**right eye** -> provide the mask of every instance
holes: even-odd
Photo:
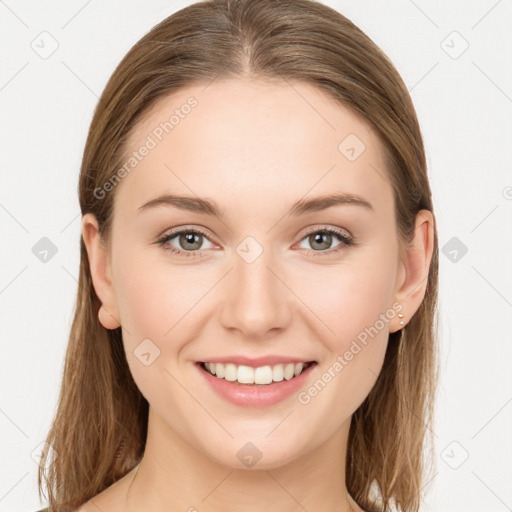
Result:
[[[165,234],[158,239],[158,243],[162,246],[164,250],[170,251],[171,253],[179,256],[192,257],[200,256],[200,252],[199,250],[205,239],[209,241],[206,235],[206,233],[201,230],[188,228],[178,230]],[[169,243],[176,238],[180,247],[177,247]]]

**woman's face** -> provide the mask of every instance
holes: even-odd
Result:
[[[277,467],[311,451],[347,426],[351,416],[371,390],[382,367],[389,333],[399,329],[399,294],[405,275],[399,256],[392,189],[387,179],[381,143],[366,123],[320,91],[303,83],[277,85],[261,81],[217,80],[210,84],[190,87],[159,101],[137,126],[128,141],[127,164],[119,185],[107,185],[96,193],[116,193],[110,259],[111,293],[103,292],[102,302],[113,318],[120,320],[128,363],[136,383],[161,422],[208,458],[230,467],[248,467],[243,455],[260,455],[259,468]],[[255,386],[222,380],[224,392],[217,391],[218,377],[208,376],[198,362],[268,358],[285,362],[316,361],[296,385],[285,378],[278,384]],[[319,200],[334,195],[358,200],[351,202]],[[188,199],[153,202],[167,194]],[[279,380],[279,369],[269,368]],[[268,369],[256,372],[268,376]]]

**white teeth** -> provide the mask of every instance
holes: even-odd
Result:
[[[224,377],[226,381],[233,381],[237,380],[237,369],[236,365],[229,363],[225,365],[225,373]],[[220,367],[221,366],[218,362],[216,366],[216,368],[218,363]]]
[[[254,383],[254,369],[251,367],[240,365],[237,370],[237,378],[238,382],[247,384],[251,384]]]
[[[273,371],[272,367],[267,365],[263,367],[259,367],[254,370],[254,383],[259,384],[270,384],[273,380]]]
[[[289,363],[286,367],[284,371],[284,378],[287,380],[289,380],[294,376],[294,372],[295,366],[293,363]]]
[[[275,382],[279,382],[283,380],[284,376],[284,371],[282,363],[277,365],[275,365],[272,369],[272,380]]]
[[[206,362],[204,365],[207,371],[213,375],[231,382],[237,381],[243,384],[269,384],[272,382],[279,382],[284,379],[289,380],[301,374],[304,368],[304,363],[289,363],[285,365],[279,364],[272,366],[268,365],[256,368],[243,365],[238,366],[231,363],[226,364],[220,363],[210,363]]]

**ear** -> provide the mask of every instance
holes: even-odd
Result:
[[[87,252],[94,289],[102,304],[98,314],[99,321],[107,329],[114,329],[120,326],[120,319],[113,285],[111,277],[110,260],[108,256],[107,248],[101,239],[97,219],[93,214],[88,213],[82,216],[82,235]]]
[[[401,312],[404,318],[395,317],[390,324],[390,332],[394,332],[404,327],[418,309],[423,300],[428,282],[428,275],[434,247],[434,229],[435,223],[433,215],[429,210],[420,210],[416,216],[414,240],[405,250],[400,262],[400,267],[395,296],[395,300],[403,305]],[[400,325],[400,320],[404,321],[405,325]]]

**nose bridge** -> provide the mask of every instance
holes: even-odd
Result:
[[[222,319],[225,327],[237,328],[248,336],[262,336],[270,329],[283,328],[287,323],[291,315],[289,310],[290,304],[286,288],[275,275],[279,273],[279,266],[274,255],[269,247],[264,247],[254,236],[247,236],[236,248],[236,252],[233,256],[233,270],[228,281]]]

